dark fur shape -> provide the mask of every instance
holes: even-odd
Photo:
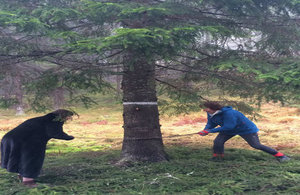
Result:
[[[1,167],[6,169],[10,172],[20,173],[23,177],[35,178],[39,175],[44,161],[46,146],[47,143],[51,138],[67,140],[71,140],[75,137],[70,136],[63,132],[63,127],[64,121],[54,120],[61,116],[61,110],[58,112],[55,111],[46,115],[39,117],[34,118],[27,120],[3,136],[1,143]],[[62,113],[68,113],[67,116],[72,116],[70,111],[64,110],[63,109]]]

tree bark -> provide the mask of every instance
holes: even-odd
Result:
[[[121,159],[121,161],[149,161],[154,162],[168,160],[167,156],[165,152],[160,129],[159,118],[155,85],[155,68],[154,64],[148,63],[144,58],[138,57],[134,53],[130,53],[124,57],[124,71],[122,83],[123,95],[123,105],[124,135]]]
[[[121,84],[122,76],[120,75],[116,75],[116,86],[117,98],[118,100],[121,96],[121,92],[122,94],[121,89]],[[121,71],[119,66],[117,69],[118,74],[120,71]]]
[[[52,91],[51,95],[53,98],[53,106],[55,110],[60,109],[64,107],[65,100],[64,95],[64,89],[61,87],[60,87],[56,88],[56,89]]]
[[[15,96],[17,101],[16,107],[15,105],[16,115],[23,115],[25,114],[24,110],[24,106],[23,99],[24,95],[22,83],[22,77],[20,73],[22,71],[16,66],[15,72],[14,85],[15,89],[14,87]]]

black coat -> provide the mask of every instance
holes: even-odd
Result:
[[[6,169],[10,172],[18,173],[24,177],[34,178],[39,175],[43,164],[45,155],[46,145],[49,139],[53,138],[66,140],[70,140],[74,138],[73,136],[70,136],[63,132],[63,122],[55,121],[56,115],[52,113],[43,116],[30,119],[24,122],[3,136],[1,143],[1,167]]]

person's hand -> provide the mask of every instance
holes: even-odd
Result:
[[[203,130],[197,133],[201,136],[205,136],[209,134],[209,131],[205,130]]]

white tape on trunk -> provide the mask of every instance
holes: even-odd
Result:
[[[123,102],[123,105],[158,105],[157,102]]]

